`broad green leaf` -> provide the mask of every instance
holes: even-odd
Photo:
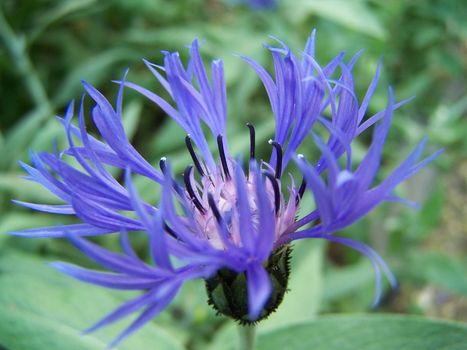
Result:
[[[91,350],[106,349],[110,341],[123,329],[122,324],[128,325],[128,321],[124,321],[116,326],[111,326],[98,332],[83,336],[82,331],[112,310],[123,301],[122,296],[135,296],[127,293],[116,293],[97,287],[78,282],[55,271],[42,260],[23,254],[3,251],[0,257],[0,313],[1,317],[0,328],[0,344],[8,349],[21,350]],[[178,341],[160,326],[150,322],[116,348],[119,349],[148,349],[179,350],[184,348]]]
[[[283,301],[276,311],[258,325],[260,331],[275,329],[278,327],[311,319],[315,316],[321,306],[322,294],[322,265],[325,242],[321,240],[308,240],[295,243],[292,255],[292,266],[288,289]]]
[[[335,268],[325,273],[323,291],[323,301],[329,302],[352,294],[353,293],[362,289],[362,287],[370,287],[373,291],[374,281],[374,272],[372,266],[366,258],[362,258],[361,261],[351,266],[343,268]],[[371,303],[371,297],[368,301],[368,304]]]
[[[323,317],[317,320],[291,326],[260,334],[257,344],[257,350],[291,349],[296,350],[379,350],[413,350],[417,349],[430,350],[464,350],[467,343],[467,329],[466,325],[402,315],[380,315],[348,315]]]
[[[233,322],[227,322],[215,335],[214,339],[207,348],[207,350],[220,350],[218,349],[227,350],[239,350],[239,338],[238,325]]]

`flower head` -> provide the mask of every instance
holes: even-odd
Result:
[[[222,60],[212,60],[209,79],[195,39],[190,48],[190,62],[185,68],[178,53],[164,52],[163,66],[144,62],[174,102],[169,102],[153,92],[123,79],[118,81],[119,89],[115,108],[99,91],[87,83],[83,83],[88,96],[95,102],[90,114],[101,138],[92,137],[86,129],[83,100],[78,110],[77,125],[72,124],[74,111],[72,102],[61,120],[70,146],[60,153],[32,153],[32,166],[21,163],[31,180],[39,183],[63,201],[63,206],[15,202],[36,210],[78,217],[83,223],[18,231],[12,234],[33,237],[67,237],[80,251],[109,271],[96,271],[61,262],[53,264],[57,269],[80,280],[108,288],[143,291],[142,295],[128,301],[88,330],[94,330],[135,312],[141,313],[134,323],[115,340],[114,345],[163,310],[173,299],[184,282],[193,279],[205,279],[210,304],[219,312],[245,323],[254,322],[268,316],[280,303],[286,290],[289,268],[290,242],[305,238],[321,238],[353,248],[370,259],[376,274],[375,303],[381,292],[381,269],[393,286],[397,282],[379,255],[364,243],[334,234],[355,222],[383,201],[401,200],[392,194],[394,188],[434,158],[436,153],[419,162],[425,140],[385,179],[375,184],[382,151],[394,111],[406,102],[395,103],[391,89],[386,109],[367,118],[367,108],[378,82],[379,66],[362,102],[356,96],[352,71],[359,54],[346,63],[342,53],[322,67],[315,60],[315,41],[313,32],[300,59],[280,40],[277,46],[267,46],[274,61],[274,77],[253,59],[242,57],[264,83],[276,124],[274,139],[269,141],[271,155],[268,161],[257,160],[256,152],[255,127],[247,124],[250,144],[249,159],[245,161],[229,152],[226,136],[227,99]],[[157,105],[184,129],[186,148],[192,159],[180,179],[174,176],[168,159],[162,158],[157,169],[145,160],[128,141],[121,122],[123,91],[125,87],[139,92]],[[148,203],[141,198],[133,185],[132,176],[146,177],[162,188],[159,203]],[[132,249],[127,236],[135,230],[147,233],[152,263],[143,262]],[[351,144],[357,136],[374,125],[373,140],[361,162],[354,165]],[[86,240],[84,236],[96,236],[115,232],[120,234],[122,253],[112,252]],[[309,134],[320,154],[316,161],[295,152]],[[307,190],[313,196],[315,205],[305,216],[297,217],[302,198]],[[211,151],[203,131],[203,123],[217,143],[215,152]],[[125,173],[123,185],[108,171],[109,167],[121,169]],[[302,175],[296,179],[285,172],[295,166]],[[72,158],[77,165],[70,165],[66,158]],[[326,132],[317,133],[318,126]]]
[[[272,9],[276,7],[277,5],[277,0],[231,0],[230,2],[233,4],[237,4],[239,3],[248,5],[251,8],[255,10],[263,10]]]
[[[273,8],[277,5],[277,1],[275,0],[249,0],[248,3],[252,8],[257,9],[268,9]]]

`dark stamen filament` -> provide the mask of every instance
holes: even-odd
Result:
[[[255,159],[255,130],[254,126],[250,123],[248,123],[246,124],[249,129],[250,135],[250,159]]]
[[[163,225],[164,229],[169,235],[178,240],[179,239],[178,236],[174,230],[167,225],[167,223],[164,223]]]
[[[217,143],[220,155],[222,167],[225,175],[226,180],[229,181],[231,178],[228,167],[224,148],[223,143],[223,139],[222,135],[218,135],[217,138]]]
[[[184,180],[186,189],[188,192],[193,203],[196,207],[202,214],[206,214],[206,209],[204,208],[196,195],[192,186],[190,177],[193,166],[188,166],[185,171],[184,174]]]
[[[278,182],[276,178],[271,174],[267,172],[263,172],[263,173],[270,181],[272,185],[274,193],[274,200],[275,210],[275,214],[277,214],[280,208],[280,192]]]
[[[272,140],[269,140],[269,144],[270,144],[275,148],[277,157],[276,162],[275,176],[278,180],[279,179],[281,178],[282,168],[282,159],[283,153],[281,145],[277,142]]]
[[[228,229],[225,221],[223,217],[222,217],[211,193],[208,193],[208,203],[215,218],[218,224],[220,232],[221,232],[221,237],[224,242],[224,243],[229,239],[230,235],[230,233]]]
[[[305,192],[306,188],[306,180],[304,179],[303,178],[299,188],[296,199],[296,204],[298,204],[302,198]]]
[[[173,185],[173,187],[177,194],[181,197],[183,197],[185,193],[180,184],[175,181],[172,179],[170,174],[167,174],[167,161],[166,157],[162,157],[159,162],[159,165],[162,172],[165,176],[169,176]]]
[[[185,143],[188,150],[192,159],[197,170],[201,176],[204,176],[204,173],[198,158],[195,152],[192,144],[191,139],[189,135],[188,134],[185,138]]]
[[[161,170],[164,175],[166,171],[166,158],[164,157],[162,157],[159,162],[159,165]]]
[[[209,193],[208,196],[208,202],[210,207],[212,211],[214,216],[215,216],[216,220],[220,225],[223,221],[222,217],[214,201],[214,199],[211,193]]]

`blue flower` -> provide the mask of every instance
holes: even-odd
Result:
[[[313,31],[300,59],[280,40],[276,46],[266,46],[274,62],[274,77],[253,59],[242,57],[260,78],[268,95],[276,125],[274,139],[270,140],[271,154],[269,162],[256,159],[254,125],[248,124],[250,145],[249,160],[244,162],[230,154],[226,140],[227,97],[222,60],[211,61],[210,79],[200,55],[197,39],[190,46],[190,63],[184,67],[178,53],[164,52],[163,66],[144,61],[147,67],[171,98],[171,103],[153,92],[126,80],[126,75],[121,79],[115,108],[96,88],[83,81],[87,94],[95,104],[90,114],[101,138],[93,137],[86,131],[83,98],[78,109],[77,124],[72,124],[74,110],[72,102],[61,120],[70,146],[59,153],[31,153],[32,166],[21,163],[30,180],[39,183],[63,201],[64,205],[53,205],[15,202],[35,210],[78,217],[82,223],[17,231],[12,234],[30,237],[67,237],[74,246],[108,271],[92,270],[61,262],[52,264],[59,270],[77,279],[107,288],[143,291],[142,295],[128,301],[88,330],[93,331],[137,311],[141,315],[114,341],[113,346],[165,309],[186,281],[194,279],[205,279],[210,304],[219,312],[245,323],[254,322],[268,316],[280,303],[287,288],[290,242],[306,238],[321,238],[347,246],[368,257],[373,265],[376,277],[375,304],[381,293],[381,272],[395,285],[395,278],[379,255],[364,243],[334,234],[362,218],[382,201],[403,201],[392,193],[394,188],[436,157],[439,151],[419,162],[426,140],[422,140],[400,165],[381,181],[375,181],[394,110],[402,106],[406,101],[395,103],[391,88],[386,109],[367,117],[367,107],[378,83],[379,65],[362,101],[357,99],[352,71],[359,54],[346,63],[341,53],[323,67],[315,60],[315,35]],[[158,106],[184,129],[186,146],[193,161],[179,180],[172,173],[169,160],[162,158],[158,170],[145,160],[128,141],[121,120],[124,87],[136,90]],[[162,189],[159,204],[145,202],[134,188],[132,176],[144,176]],[[371,145],[359,164],[353,164],[352,141],[371,126],[374,130]],[[141,261],[127,240],[132,231],[145,231],[152,262]],[[87,240],[84,236],[96,236],[120,232],[122,253],[113,252]],[[315,162],[296,152],[306,136],[311,136],[320,155]],[[315,205],[306,215],[296,218],[305,191],[313,196]],[[213,154],[203,131],[208,129],[217,143],[217,151]],[[123,185],[109,171],[109,167],[123,170],[125,175]],[[299,169],[300,177],[284,176],[287,168]]]
[[[246,2],[254,9],[269,9],[273,8],[277,5],[277,1],[275,0],[247,0]]]

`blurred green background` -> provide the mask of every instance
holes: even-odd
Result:
[[[22,209],[10,204],[11,198],[35,202],[49,202],[54,199],[42,189],[19,178],[18,160],[28,161],[28,150],[52,150],[54,140],[60,145],[65,146],[64,133],[53,115],[61,115],[70,98],[78,99],[83,92],[79,80],[85,79],[99,88],[112,102],[117,88],[110,80],[120,78],[126,67],[130,67],[129,79],[159,92],[161,88],[141,62],[141,57],[157,63],[162,61],[161,50],[179,51],[186,58],[185,46],[196,37],[202,39],[202,53],[206,59],[222,58],[225,64],[229,103],[229,141],[234,151],[244,151],[245,122],[254,121],[262,144],[273,135],[272,116],[260,80],[235,54],[251,56],[270,69],[272,61],[261,43],[273,43],[268,34],[276,35],[299,53],[312,29],[317,28],[317,62],[324,63],[345,49],[348,59],[361,48],[366,49],[355,69],[355,80],[360,99],[371,79],[379,57],[383,56],[383,68],[378,90],[370,105],[371,113],[385,108],[388,85],[393,85],[397,101],[415,95],[415,99],[396,113],[386,149],[381,176],[387,173],[425,134],[429,136],[429,152],[444,147],[446,152],[426,169],[398,189],[401,194],[422,204],[420,210],[411,210],[398,204],[384,204],[366,218],[341,234],[370,243],[384,257],[400,281],[400,290],[391,294],[388,290],[380,308],[372,311],[373,275],[371,265],[357,254],[341,247],[316,241],[296,243],[294,254],[291,289],[279,311],[259,327],[261,332],[308,320],[327,313],[384,312],[411,314],[467,322],[467,96],[466,92],[467,62],[467,3],[461,0],[380,1],[374,0],[310,0],[280,1],[275,10],[253,11],[245,5],[234,6],[223,0],[63,0],[14,1],[2,0],[0,6],[0,307],[0,349],[3,337],[25,334],[33,338],[48,333],[58,345],[61,336],[80,343],[79,331],[93,323],[129,295],[110,292],[76,282],[51,270],[45,262],[61,259],[89,265],[67,242],[60,240],[34,240],[5,236],[9,230],[63,223],[63,218]],[[157,349],[228,349],[236,335],[231,323],[216,315],[206,304],[202,282],[187,285],[172,306],[138,334],[122,345],[120,349],[146,349],[148,342],[157,342]],[[163,155],[171,158],[177,170],[190,159],[183,145],[183,133],[155,107],[136,94],[127,90],[124,120],[126,129],[137,149],[153,163]],[[101,331],[76,349],[101,349],[126,323]],[[100,243],[109,247],[117,247],[116,237],[104,237]],[[141,181],[140,190],[146,189],[156,197],[156,189]],[[145,255],[144,241],[135,239],[135,246]],[[22,318],[8,312],[17,307],[22,309]],[[365,146],[370,141],[363,137],[357,146]],[[56,349],[48,343],[39,349]]]

